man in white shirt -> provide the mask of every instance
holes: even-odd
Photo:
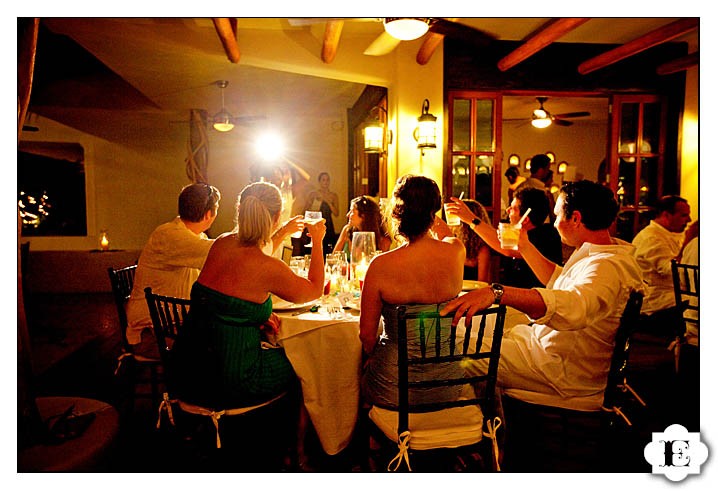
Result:
[[[589,180],[565,185],[558,198],[554,211],[557,217],[554,225],[564,243],[576,248],[563,268],[545,258],[530,242],[525,231],[520,232],[519,250],[545,288],[522,289],[494,284],[471,292],[450,302],[441,313],[456,311],[454,323],[465,313],[469,319],[478,311],[495,303],[508,305],[524,313],[533,321],[532,325],[518,324],[506,333],[502,342],[497,381],[509,396],[531,403],[581,410],[599,410],[602,402],[617,330],[631,290],[642,290],[641,273],[632,254],[633,246],[610,236],[609,229],[617,215],[618,207],[612,191]],[[471,364],[469,372],[486,373],[486,359]],[[490,337],[484,336],[484,348],[488,348]]]
[[[672,278],[671,259],[680,261],[684,246],[697,235],[697,226],[689,228],[685,235],[683,232],[690,221],[690,206],[684,198],[670,194],[659,199],[656,205],[657,216],[635,236],[632,242],[636,249],[634,255],[642,271],[647,288],[641,312],[648,316],[643,323],[644,329],[658,335],[674,336],[672,328],[676,321],[675,304],[675,297]]]
[[[149,286],[154,293],[179,298],[189,298],[191,286],[197,279],[214,240],[208,238],[204,232],[210,227],[216,218],[220,194],[217,188],[205,183],[198,183],[185,186],[178,197],[178,216],[170,222],[161,225],[153,231],[139,258],[135,276],[133,289],[126,309],[128,321],[127,338],[135,354],[158,358],[159,353],[152,329],[152,324],[145,298],[144,289]]]

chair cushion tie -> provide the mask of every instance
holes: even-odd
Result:
[[[492,420],[488,419],[486,422],[487,432],[482,432],[483,436],[489,437],[492,442],[492,451],[497,472],[500,471],[499,454],[499,450],[497,438],[496,433],[498,429],[502,424],[502,420],[497,416]]]
[[[397,455],[390,461],[387,467],[387,471],[396,471],[400,466],[403,458],[405,460],[409,471],[412,471],[409,460],[409,456],[408,452],[409,448],[409,441],[411,437],[411,432],[407,430],[399,435],[398,443],[399,451]],[[394,469],[391,469],[391,465],[398,459],[398,461]]]

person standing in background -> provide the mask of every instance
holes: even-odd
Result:
[[[326,233],[323,244],[324,250],[331,251],[333,249],[337,236],[333,223],[333,216],[339,216],[338,195],[329,189],[330,183],[330,175],[326,172],[321,172],[318,176],[319,188],[309,193],[306,205],[306,210],[310,210],[321,211],[323,217],[326,221]]]

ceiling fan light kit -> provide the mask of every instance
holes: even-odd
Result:
[[[231,130],[235,127],[232,121],[232,115],[225,109],[224,90],[230,82],[223,80],[219,80],[214,83],[220,88],[222,104],[222,108],[213,118],[213,126],[217,131],[226,132]]]
[[[428,18],[386,18],[384,21],[384,29],[393,37],[402,40],[413,40],[419,38],[427,32],[429,27]]]

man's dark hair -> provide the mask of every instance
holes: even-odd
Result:
[[[677,195],[667,195],[662,197],[657,201],[656,206],[656,216],[660,216],[661,213],[666,212],[670,214],[674,214],[677,203],[682,202],[688,204],[687,200]]]
[[[595,231],[608,229],[616,218],[619,208],[613,192],[608,188],[588,180],[565,184],[561,191],[564,196],[564,204],[563,211],[566,218],[570,218],[574,211],[579,211],[581,215],[581,221],[588,230]]]
[[[180,218],[193,222],[201,222],[206,213],[211,210],[214,212],[221,196],[218,189],[206,183],[195,183],[183,187],[178,200],[178,210]]]
[[[550,204],[549,199],[545,191],[535,188],[525,188],[518,191],[515,197],[519,202],[519,207],[522,217],[528,208],[532,208],[528,218],[534,226],[538,226],[544,223],[550,211]]]
[[[550,158],[544,154],[538,154],[533,156],[530,160],[531,161],[530,166],[530,170],[531,174],[534,174],[541,169],[549,167],[551,162]]]
[[[517,167],[513,166],[510,166],[505,172],[505,177],[514,176],[512,177],[517,177],[521,174],[520,173]]]

